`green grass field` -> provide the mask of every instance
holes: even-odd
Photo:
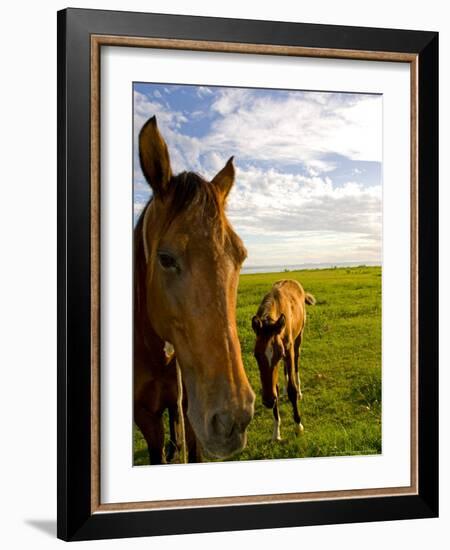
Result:
[[[275,458],[317,457],[362,454],[376,454],[381,452],[381,267],[356,267],[241,275],[238,296],[237,321],[244,365],[251,384],[257,395],[254,418],[248,428],[248,444],[242,453],[230,460],[249,460]],[[274,282],[286,278],[297,279],[317,300],[316,306],[307,306],[307,320],[300,360],[300,374],[302,385],[303,399],[300,403],[300,412],[305,430],[302,436],[295,436],[291,405],[285,397],[280,403],[282,442],[271,443],[273,423],[272,412],[264,408],[261,402],[259,372],[253,353],[255,337],[251,327],[251,320],[262,298]],[[134,444],[136,465],[148,463],[145,443],[139,431],[135,427]],[[284,378],[280,376],[280,393]]]

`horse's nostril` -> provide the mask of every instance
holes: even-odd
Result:
[[[235,425],[234,418],[230,413],[225,411],[226,412],[218,413],[214,414],[211,420],[212,426],[215,433],[222,436],[229,437],[232,433],[234,429]]]

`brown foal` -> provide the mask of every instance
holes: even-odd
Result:
[[[278,365],[282,358],[284,362],[284,369],[287,386],[287,393],[293,409],[293,416],[296,426],[296,434],[302,434],[303,428],[298,408],[298,399],[302,398],[299,373],[299,365],[300,349],[306,318],[306,309],[305,304],[314,304],[316,299],[310,294],[305,292],[302,286],[296,280],[282,280],[275,283],[269,293],[265,295],[252,322],[252,327],[256,335],[254,354],[258,364],[262,388],[262,401],[265,406],[273,410],[274,422],[273,441],[281,440],[280,426],[281,422],[278,404],[279,397],[278,374]]]

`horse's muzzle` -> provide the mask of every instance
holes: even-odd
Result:
[[[213,434],[219,437],[231,438],[235,432],[242,433],[247,427],[252,418],[252,411],[244,411],[237,417],[225,410],[224,412],[216,413],[212,416],[211,422]]]
[[[242,450],[246,444],[246,429],[253,416],[253,403],[252,405],[235,411],[225,410],[221,410],[217,411],[211,415],[207,430],[207,439],[203,443],[204,452],[214,458],[224,458]]]

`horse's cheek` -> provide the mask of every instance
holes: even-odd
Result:
[[[166,319],[167,321],[166,308],[160,292],[152,292],[149,296],[148,307],[147,307],[149,319],[157,334],[162,338],[170,341],[167,324]]]

